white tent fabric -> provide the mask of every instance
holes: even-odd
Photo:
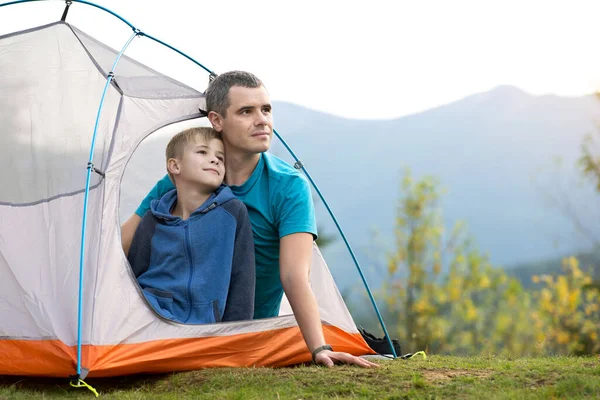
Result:
[[[0,188],[0,322],[0,353],[25,352],[22,346],[43,341],[53,341],[67,347],[66,354],[54,355],[72,367],[78,327],[79,262],[86,168],[94,125],[103,88],[117,52],[66,23],[57,23],[0,37]],[[82,342],[93,354],[94,347],[129,345],[189,338],[232,336],[298,327],[287,302],[282,303],[280,318],[198,326],[177,324],[160,319],[145,302],[120,245],[119,216],[120,185],[127,164],[141,141],[156,130],[172,123],[199,117],[204,105],[203,94],[124,56],[116,69],[113,83],[108,90],[97,133],[94,165],[104,176],[93,172],[89,198],[83,285]],[[358,332],[321,255],[315,244],[311,280],[324,325],[333,327],[355,337]],[[153,357],[155,365],[140,361],[133,370],[127,369],[125,356],[107,351],[103,355],[83,357],[84,367],[110,374],[151,371],[173,368],[170,364],[160,365],[160,360],[170,357],[164,354]],[[0,358],[0,374],[38,374],[41,367],[31,360],[21,364]],[[368,348],[360,339],[355,347],[364,353]],[[258,360],[274,360],[270,354],[253,356]],[[285,359],[266,362],[285,364]],[[182,368],[197,366],[183,363]],[[60,369],[47,374],[61,374]]]

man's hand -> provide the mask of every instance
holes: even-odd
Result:
[[[379,365],[364,359],[352,355],[348,353],[340,352],[335,352],[327,350],[323,350],[318,353],[315,357],[316,364],[321,365],[328,367],[332,367],[336,364],[345,364],[356,365],[365,368],[379,367]]]

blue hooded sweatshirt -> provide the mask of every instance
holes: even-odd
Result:
[[[177,191],[173,190],[151,203],[151,209],[143,217],[136,231],[128,255],[128,259],[149,304],[164,318],[182,323],[199,324],[252,319],[254,310],[255,272],[253,237],[247,210],[243,203],[235,197],[228,187],[221,186],[197,209],[185,220],[170,213],[177,201]]]

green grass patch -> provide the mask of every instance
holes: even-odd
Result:
[[[381,361],[379,369],[363,369],[342,365],[331,369],[313,366],[301,366],[275,369],[267,368],[211,369],[169,374],[121,377],[106,379],[88,379],[88,383],[96,388],[103,399],[261,399],[444,399],[448,398],[471,399],[537,399],[560,398],[571,399],[600,398],[600,357],[541,357],[537,358],[473,357],[430,356],[427,360],[418,359]],[[86,389],[71,388],[66,380],[0,376],[0,400],[17,399],[93,399],[94,395]]]

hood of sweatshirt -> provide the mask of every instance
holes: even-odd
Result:
[[[163,220],[167,224],[177,224],[183,221],[180,217],[172,215],[171,212],[177,200],[177,190],[175,189],[168,192],[159,199],[156,199],[151,202],[151,212],[158,218]],[[229,201],[235,197],[230,188],[224,185],[222,185],[215,190],[203,204],[190,214],[190,219],[200,216],[216,208]]]

